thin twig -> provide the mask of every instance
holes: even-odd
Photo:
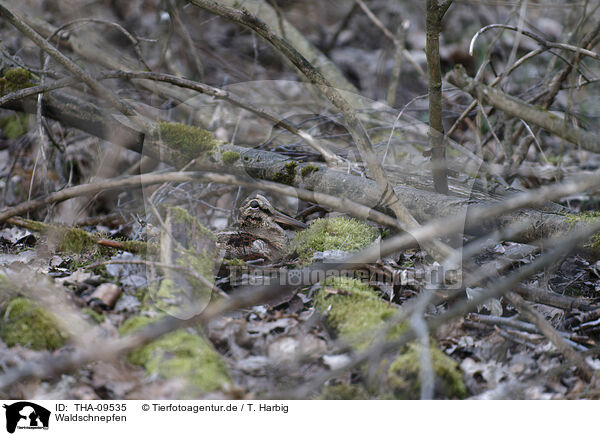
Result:
[[[182,38],[184,42],[187,47],[187,51],[191,56],[194,61],[194,65],[200,78],[202,79],[204,75],[204,70],[202,62],[195,47],[194,42],[185,24],[181,18],[181,15],[177,6],[173,0],[169,0],[169,9],[174,23],[180,31]]]
[[[587,56],[600,61],[600,55],[590,50],[568,44],[550,42],[532,32],[521,29],[515,26],[500,24],[490,24],[479,30],[472,38],[469,49],[470,54],[473,54],[474,45],[477,39],[480,35],[488,30],[495,28],[501,28],[516,31],[535,40],[538,44],[547,49],[554,48],[571,51],[581,55]]]
[[[71,187],[48,195],[42,198],[24,202],[18,205],[0,212],[0,223],[11,217],[30,212],[46,205],[61,202],[71,198],[92,194],[103,191],[129,189],[127,188],[172,182],[188,182],[193,181],[212,182],[243,186],[253,189],[261,189],[290,196],[329,207],[335,210],[343,211],[353,216],[364,219],[369,219],[382,225],[389,226],[399,229],[403,226],[392,218],[373,209],[345,198],[336,197],[320,193],[273,182],[256,180],[251,178],[222,173],[200,172],[168,172],[166,173],[154,173],[132,176]]]
[[[90,23],[102,24],[108,26],[116,28],[120,32],[131,42],[139,62],[149,71],[151,71],[151,69],[146,62],[140,49],[139,44],[139,40],[118,23],[106,20],[94,18],[83,18],[70,21],[55,29],[53,33],[46,38],[49,41],[61,32],[77,24]]]

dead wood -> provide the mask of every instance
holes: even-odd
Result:
[[[554,203],[547,203],[543,209],[524,209],[498,217],[494,220],[482,222],[470,220],[469,213],[470,207],[496,203],[496,200],[481,201],[463,197],[443,195],[405,185],[397,185],[393,188],[398,196],[418,221],[422,223],[442,217],[465,216],[465,230],[471,235],[485,235],[499,228],[505,228],[519,222],[529,222],[527,229],[515,238],[517,242],[534,243],[546,238],[558,236],[578,227],[585,226],[585,222],[574,220],[572,215],[568,215],[568,210]],[[294,178],[292,185],[321,192],[334,196],[343,196],[385,213],[389,213],[381,204],[380,194],[375,181],[352,175],[337,169],[331,169],[319,165],[319,170],[302,177],[301,173],[306,164],[300,164],[298,173]],[[250,176],[267,180],[277,180],[285,169],[290,160],[284,156],[276,153],[235,146],[225,146],[225,148],[239,153],[242,157],[237,165],[245,170]],[[599,252],[597,248],[589,246],[585,251],[595,255]]]

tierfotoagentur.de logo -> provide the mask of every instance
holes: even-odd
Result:
[[[21,401],[8,405],[4,404],[6,419],[6,429],[10,434],[14,433],[16,429],[25,429],[29,430],[36,429],[42,429],[47,430],[49,426],[49,421],[51,412],[45,408],[34,403],[25,401]]]

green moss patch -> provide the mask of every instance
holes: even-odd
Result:
[[[25,298],[18,297],[12,300],[4,307],[1,313],[2,317],[0,324],[0,336],[5,343],[10,347],[18,345],[35,350],[55,350],[63,346],[66,341],[66,336],[59,330],[54,319],[51,314],[32,301]]]
[[[18,90],[34,86],[32,73],[24,68],[19,67],[17,68],[10,68],[4,71],[3,75],[0,78],[0,93],[3,95]]]
[[[224,259],[223,262],[226,265],[232,267],[243,267],[247,265],[245,261],[242,259]]]
[[[99,313],[90,308],[84,308],[83,310],[82,308],[82,313],[86,315],[92,320],[96,323],[99,324],[103,323],[105,320],[105,316],[103,313]]]
[[[154,254],[158,252],[158,245],[154,244],[143,241],[120,241],[124,250],[132,253],[147,254]]]
[[[420,380],[419,376],[420,366],[420,348],[416,343],[411,343],[406,351],[400,355],[392,364],[389,369],[388,376],[388,385],[393,391],[395,398],[402,399],[419,399],[420,389]],[[435,386],[434,390],[436,398],[464,398],[467,394],[467,390],[464,383],[462,375],[457,363],[448,356],[433,343],[430,347],[430,356],[435,377]]]
[[[374,227],[368,225],[353,218],[336,217],[332,218],[318,219],[312,222],[309,228],[297,233],[291,244],[291,248],[297,252],[302,260],[309,261],[315,252],[320,252],[328,250],[342,250],[348,252],[356,251],[369,245],[379,236],[378,230]]]
[[[329,325],[337,331],[340,337],[349,342],[358,341],[357,348],[364,348],[369,345],[372,339],[372,334],[384,325],[386,321],[395,313],[396,309],[384,302],[369,285],[358,280],[344,277],[330,277],[322,284],[322,289],[318,291],[315,297],[315,307],[320,311],[328,311],[327,321]],[[393,331],[397,335],[402,329],[401,325]]]
[[[311,164],[308,164],[301,169],[301,173],[303,177],[306,177],[314,172],[319,171],[319,167],[316,166]]]
[[[97,241],[97,237],[83,230],[76,228],[69,228],[47,224],[32,220],[22,219],[22,225],[28,229],[48,236],[49,243],[56,247],[57,251],[67,251],[78,254],[98,251]]]
[[[25,134],[29,129],[29,115],[25,114],[15,114],[15,115],[7,117],[0,119],[0,128],[2,128],[3,136],[9,139],[15,139]]]
[[[232,381],[225,364],[219,355],[205,339],[200,336],[187,331],[180,330],[168,334],[149,344],[132,351],[127,358],[130,362],[144,367],[149,375],[158,375],[165,378],[182,378],[201,391],[208,392],[219,390]],[[120,330],[121,334],[131,333],[141,329],[153,320],[147,317],[140,316],[131,318],[123,324]]]
[[[59,250],[77,253],[81,253],[96,249],[97,248],[96,241],[90,234],[80,229],[72,228],[68,229],[64,228],[56,228],[57,235],[59,239]]]
[[[578,214],[566,214],[564,219],[566,223],[570,224],[572,227],[580,223],[586,225],[593,224],[597,224],[600,220],[600,212],[594,211],[589,211]],[[583,247],[590,248],[596,248],[600,246],[600,233],[595,233]]]
[[[173,163],[176,167],[181,167],[193,160],[208,155],[212,155],[219,144],[219,142],[210,131],[198,127],[175,123],[164,122],[160,122],[154,135],[165,144],[170,150]]]
[[[590,211],[577,214],[565,214],[565,220],[570,223],[574,223],[582,221],[588,223],[597,223],[600,218],[600,212],[594,211]]]
[[[295,161],[290,161],[284,165],[283,170],[278,172],[273,176],[272,180],[276,182],[288,185],[293,185],[296,175],[296,169],[299,163]]]
[[[237,152],[226,150],[228,151],[223,151],[221,154],[221,158],[224,164],[231,164],[235,162],[240,159],[240,154]]]

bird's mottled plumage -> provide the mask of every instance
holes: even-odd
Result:
[[[224,253],[225,258],[248,260],[262,259],[272,262],[280,260],[286,252],[286,248],[289,242],[286,232],[278,223],[284,224],[298,228],[305,228],[305,224],[277,211],[263,195],[255,195],[245,201],[240,210],[240,215],[235,230],[226,231],[217,235],[217,242]]]

